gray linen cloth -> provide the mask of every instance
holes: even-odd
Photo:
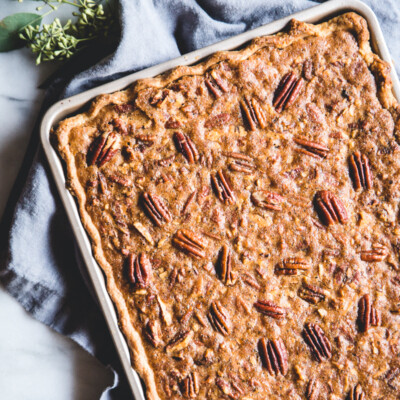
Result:
[[[38,123],[34,130],[23,165],[10,198],[1,224],[0,237],[1,248],[0,279],[3,285],[33,317],[74,340],[114,371],[114,385],[105,389],[101,399],[132,399],[119,364],[112,341],[86,275],[79,261],[79,253],[75,250],[74,239],[39,143]],[[112,54],[100,60],[108,50],[99,47],[86,52],[71,63],[51,83],[41,113],[61,97],[67,97],[125,74],[145,68],[230,37],[325,1],[289,0],[120,0],[121,37]],[[369,0],[365,2],[371,6],[378,16],[393,58],[399,66],[400,54],[400,2],[396,0]],[[71,71],[77,74],[71,80]],[[99,60],[98,64],[88,68]]]

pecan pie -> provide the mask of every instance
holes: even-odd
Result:
[[[58,149],[66,164],[69,190],[77,197],[82,221],[92,241],[94,255],[106,276],[108,290],[119,315],[120,326],[131,349],[132,363],[144,382],[147,399],[346,399],[398,399],[400,388],[400,241],[399,211],[400,187],[399,107],[393,95],[388,65],[370,50],[368,26],[362,17],[350,12],[316,26],[293,20],[284,33],[256,39],[239,51],[217,53],[196,66],[182,66],[155,78],[140,80],[124,91],[97,97],[87,111],[62,121],[54,133]]]

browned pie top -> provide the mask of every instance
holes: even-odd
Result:
[[[257,39],[240,52],[221,52],[194,67],[181,67],[156,78],[139,81],[127,90],[97,98],[88,111],[61,122],[56,132],[59,151],[66,162],[70,188],[78,199],[82,220],[93,242],[94,255],[107,276],[108,289],[118,311],[121,326],[131,349],[133,364],[145,382],[148,399],[346,399],[397,399],[400,391],[400,247],[399,202],[400,198],[399,107],[391,92],[389,66],[370,51],[367,24],[359,15],[348,13],[318,26],[292,21],[287,33]]]

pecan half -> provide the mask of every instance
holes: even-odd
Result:
[[[227,176],[222,169],[215,174],[211,176],[213,187],[217,196],[219,200],[225,203],[233,203],[235,198],[231,184]]]
[[[388,254],[388,250],[385,246],[375,243],[377,244],[373,244],[370,250],[367,250],[361,251],[361,260],[367,262],[378,262],[383,261],[387,258]]]
[[[373,185],[372,181],[373,181],[371,169],[368,157],[364,154],[362,154],[358,151],[357,151],[349,157],[349,167],[350,175],[352,179],[354,188],[356,190],[362,189],[362,188],[367,190],[371,189]]]
[[[319,325],[311,323],[306,323],[303,333],[305,341],[307,343],[316,359],[321,362],[325,359],[330,359],[332,355],[331,351],[332,351],[331,345],[324,332]]]
[[[264,190],[256,190],[251,195],[251,199],[254,204],[258,207],[271,210],[280,211],[282,210],[282,203],[284,199],[283,197],[276,193],[271,192]]]
[[[188,376],[181,381],[181,391],[183,396],[189,398],[195,398],[199,391],[199,388],[197,376],[195,372],[191,372]]]
[[[308,302],[312,304],[317,304],[322,301],[324,301],[326,297],[323,290],[320,288],[316,286],[312,285],[310,285],[304,282],[302,287],[299,289],[298,293],[299,297]]]
[[[205,83],[210,92],[217,98],[218,98],[224,93],[228,93],[229,89],[226,82],[218,76],[216,72],[212,71],[210,75],[205,79]]]
[[[349,392],[348,399],[349,400],[365,400],[365,394],[360,384],[358,384]]]
[[[268,371],[272,375],[276,375],[280,374],[285,376],[288,371],[288,356],[286,348],[281,338],[274,340],[266,340],[265,338],[261,338],[258,343],[258,348],[261,359],[263,364]]]
[[[164,202],[160,197],[155,195],[148,192],[144,192],[142,196],[142,200],[143,206],[149,217],[154,223],[156,225],[160,227],[165,222],[169,222],[172,220],[172,216]]]
[[[95,139],[90,146],[87,155],[87,165],[91,166],[96,164],[99,168],[107,162],[117,153],[118,149],[118,145],[119,141],[115,132],[109,133],[104,133]]]
[[[317,400],[320,390],[320,385],[318,381],[314,378],[309,380],[305,393],[307,400]]]
[[[151,262],[149,258],[145,253],[141,253],[137,256],[131,253],[128,258],[128,268],[129,266],[128,274],[130,282],[139,288],[145,288],[149,286],[151,278],[151,273],[152,267]]]
[[[182,229],[177,231],[177,232],[172,240],[173,244],[179,249],[197,258],[204,258],[206,254],[205,253],[205,249],[207,245],[206,241],[202,237],[197,234],[186,229]]]
[[[217,271],[221,279],[225,284],[226,285],[231,285],[234,283],[232,273],[232,254],[231,250],[227,245],[223,245],[223,246],[220,251],[217,267]]]
[[[329,148],[326,147],[318,143],[310,141],[306,139],[301,137],[298,137],[293,139],[295,143],[302,147],[303,148],[295,149],[298,151],[313,157],[316,158],[325,158],[329,152]]]
[[[361,332],[365,332],[372,326],[376,326],[380,325],[381,319],[380,314],[375,307],[371,305],[370,297],[367,293],[359,300],[358,309],[358,325]]]
[[[190,164],[192,164],[199,160],[199,154],[194,144],[190,138],[188,136],[181,132],[175,132],[173,136],[174,140],[176,146],[178,151],[182,153],[189,163]]]
[[[245,95],[243,99],[240,100],[240,105],[244,116],[249,127],[252,131],[256,130],[258,126],[263,130],[266,126],[266,116],[264,110],[259,103],[255,98],[250,98],[249,96]]]
[[[229,153],[224,153],[224,155],[233,159],[233,161],[229,166],[230,170],[237,172],[241,172],[246,174],[250,174],[253,173],[256,167],[252,158],[246,155],[239,153],[231,152],[227,152]]]
[[[208,315],[209,320],[213,328],[220,333],[225,336],[229,334],[231,330],[231,327],[229,315],[226,309],[221,305],[219,301],[214,301],[211,305]]]
[[[166,352],[169,353],[175,353],[180,351],[188,347],[193,338],[194,334],[194,332],[190,330],[191,331],[186,331],[178,333],[170,342],[166,347]]]
[[[144,329],[144,335],[147,339],[154,347],[158,347],[162,344],[160,326],[158,322],[154,320],[149,320]]]
[[[284,76],[279,85],[276,91],[274,96],[273,105],[277,112],[281,112],[292,104],[293,104],[297,97],[303,85],[303,79],[301,78],[297,79],[294,72],[289,72]]]
[[[319,215],[322,222],[328,226],[337,223],[344,224],[348,221],[348,217],[347,212],[341,200],[333,193],[329,191],[324,190],[317,193],[314,199],[315,207]]]
[[[255,304],[254,302],[254,307],[261,313],[268,316],[278,320],[283,319],[284,319],[286,315],[286,311],[284,308],[277,305],[270,301],[266,300],[258,300]]]
[[[288,258],[281,261],[275,268],[275,274],[278,275],[296,275],[299,273],[298,272],[310,269],[311,267],[310,263],[306,260],[301,258],[295,257],[291,258]]]

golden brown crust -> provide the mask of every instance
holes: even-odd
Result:
[[[80,127],[89,126],[87,137],[81,139],[87,148],[95,130],[94,126],[105,126],[101,114],[105,107],[112,105],[122,105],[131,103],[149,89],[160,90],[185,77],[202,76],[214,66],[223,62],[231,62],[236,65],[242,61],[247,60],[261,50],[270,48],[283,49],[300,44],[310,37],[317,37],[322,40],[337,31],[350,32],[356,39],[359,53],[375,77],[377,96],[382,107],[390,112],[395,124],[398,124],[398,106],[392,92],[392,85],[389,73],[389,65],[372,52],[369,43],[369,34],[366,21],[357,14],[348,13],[318,25],[307,24],[299,21],[292,21],[288,32],[271,36],[256,38],[244,50],[218,52],[205,61],[194,66],[180,66],[158,77],[140,80],[125,91],[100,96],[95,99],[87,112],[68,118],[60,123],[55,133],[57,140],[57,147],[67,166],[68,186],[77,199],[82,222],[91,239],[94,256],[106,276],[108,292],[118,311],[120,326],[127,340],[131,352],[132,364],[145,383],[147,398],[153,400],[169,397],[156,379],[154,371],[149,362],[148,357],[139,328],[131,318],[127,296],[121,291],[116,278],[115,268],[110,263],[106,256],[99,230],[87,209],[87,190],[79,177],[79,169],[82,165],[77,158],[74,138],[71,138],[71,132]],[[279,270],[284,275],[295,268],[305,269],[310,268],[301,260],[282,262]],[[280,200],[276,198],[265,198],[266,194],[261,192],[256,199],[265,207],[275,209]],[[323,213],[323,207],[337,200],[321,192],[316,208]],[[298,139],[297,143],[309,154],[326,150],[315,149],[315,145],[304,139]],[[311,302],[324,296],[316,289],[310,289],[306,286],[302,292]],[[330,214],[325,218],[335,218],[341,222],[347,220],[339,208],[335,215]],[[305,330],[310,334],[321,334],[319,328],[312,324]],[[193,377],[187,377],[188,390],[194,390]],[[330,351],[319,353],[314,351],[318,358],[325,359]],[[282,371],[286,373],[286,369],[272,364],[271,371]],[[225,253],[224,275],[226,283],[227,257]],[[217,382],[217,386],[225,393],[222,380]],[[274,351],[279,355],[280,348],[276,347]],[[100,122],[92,124],[98,117]],[[217,304],[214,312],[219,313]],[[191,243],[196,245],[196,238]],[[249,393],[247,399],[253,398]],[[214,179],[224,179],[218,176]]]

